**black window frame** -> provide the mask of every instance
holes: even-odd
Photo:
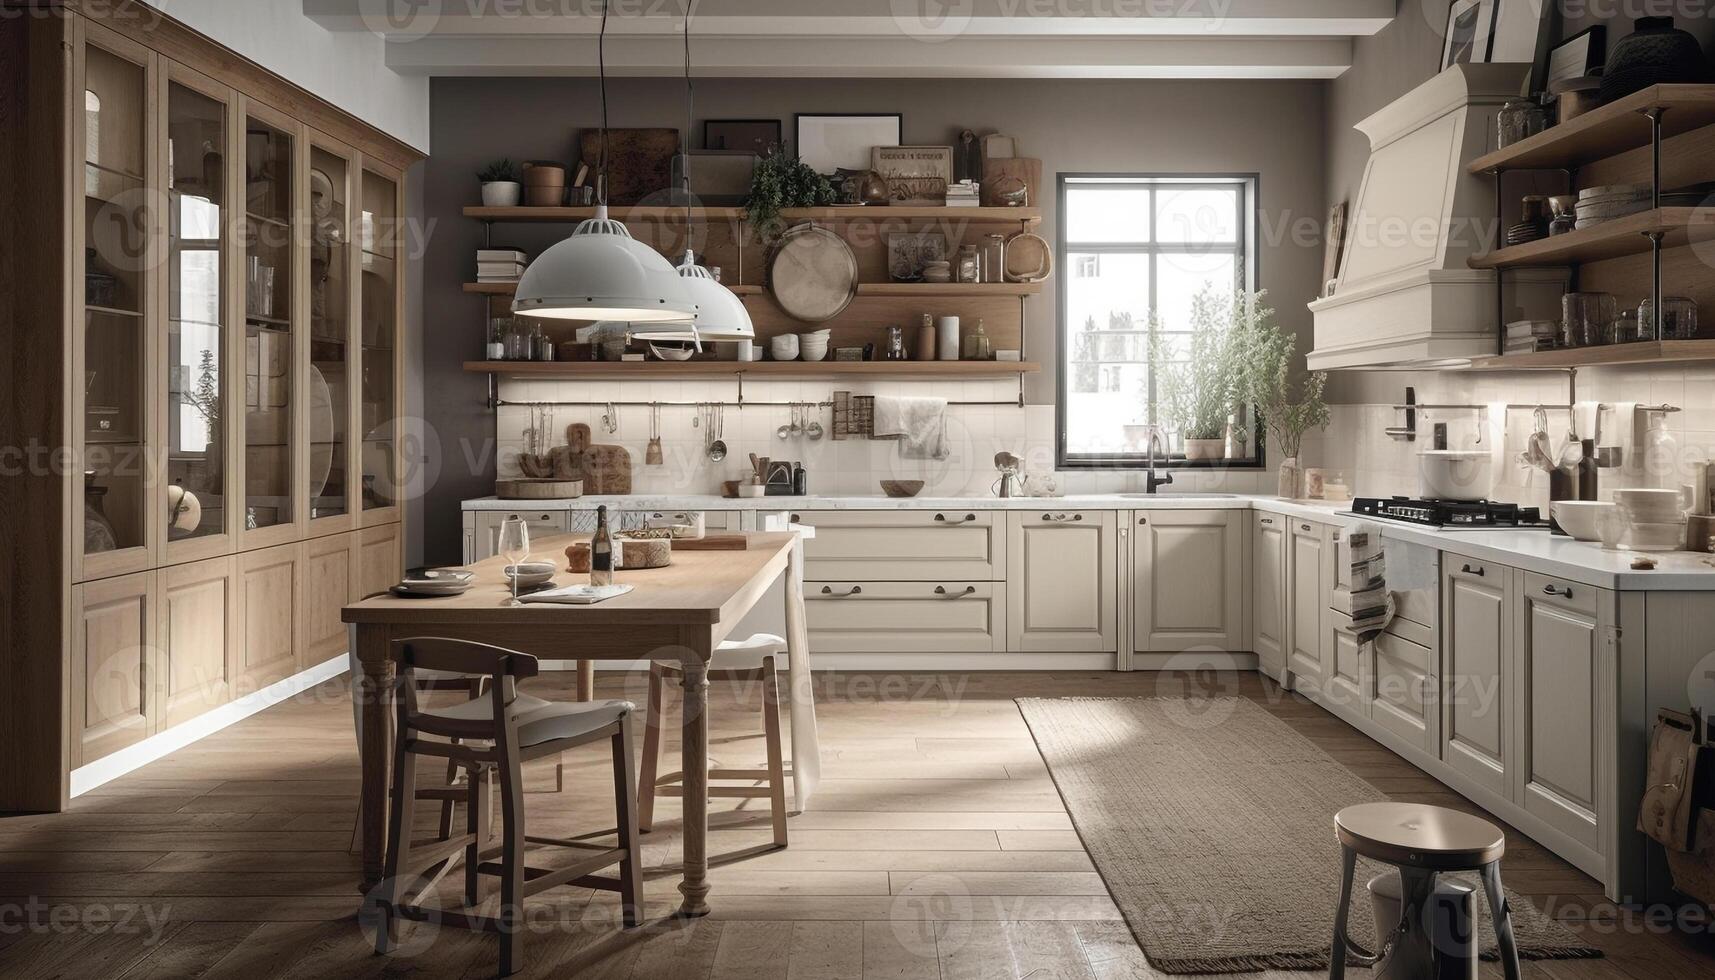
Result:
[[[1240,189],[1236,247],[1242,289],[1255,292],[1259,278],[1257,232],[1260,216],[1260,174],[1252,172],[1063,172],[1056,174],[1056,257],[1058,269],[1066,270],[1057,293],[1056,322],[1056,468],[1065,470],[1144,469],[1149,464],[1146,453],[1069,454],[1068,450],[1067,399],[1069,393],[1071,349],[1068,321],[1071,269],[1068,245],[1072,245],[1079,253],[1158,254],[1163,251],[1225,253],[1236,251],[1230,244],[1159,243],[1152,196],[1150,242],[1068,243],[1067,193],[1069,188],[1148,185],[1153,190],[1158,187]],[[1154,462],[1157,469],[1224,469],[1258,471],[1266,469],[1265,425],[1255,418],[1254,453],[1247,459],[1189,460],[1181,453],[1158,455]],[[1149,309],[1155,309],[1157,281],[1152,269],[1149,286]],[[1150,405],[1150,417],[1154,418],[1154,404]]]

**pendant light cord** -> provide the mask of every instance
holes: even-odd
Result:
[[[608,107],[605,72],[605,37],[609,8],[608,0],[603,0],[601,18],[598,36],[598,77],[601,123],[601,143],[598,159],[597,192],[597,203],[605,209],[607,202]]]
[[[682,144],[682,189],[685,199],[687,259],[692,251],[689,238],[692,207],[690,168],[689,136],[694,123],[694,95],[691,75],[690,30],[691,13],[694,0],[686,0],[684,10],[683,41],[683,70],[686,93],[686,121]]]

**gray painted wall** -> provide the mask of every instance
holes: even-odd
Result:
[[[1016,80],[844,80],[840,79],[700,79],[696,84],[697,122],[690,139],[698,147],[703,118],[780,118],[788,140],[796,112],[902,112],[906,142],[948,144],[961,128],[1008,133],[1018,138],[1021,153],[1043,159],[1045,219],[1041,233],[1052,240],[1058,231],[1051,188],[1057,172],[1239,172],[1260,174],[1261,223],[1259,273],[1285,325],[1309,337],[1308,301],[1314,297],[1321,270],[1320,223],[1326,213],[1324,83],[1304,81]],[[460,291],[482,240],[482,225],[460,217],[460,208],[477,200],[476,170],[492,157],[569,159],[576,132],[599,118],[595,82],[589,79],[439,78],[432,83],[431,134],[435,151],[425,170],[423,213],[430,230],[424,265],[424,415],[441,448],[438,473],[422,500],[424,561],[447,562],[459,560],[459,500],[492,493],[494,421],[483,405],[487,381],[460,371],[461,361],[477,356],[482,340],[483,302]],[[609,83],[610,123],[619,126],[683,126],[684,91],[676,80],[622,78]],[[1057,299],[1052,284],[1028,305],[1027,356],[1048,366],[1054,364]],[[538,253],[566,229],[518,225],[496,227],[496,241]],[[1037,405],[1055,402],[1055,374],[1050,370],[1029,382],[1026,398]]]

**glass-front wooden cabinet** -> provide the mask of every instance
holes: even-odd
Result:
[[[165,106],[166,303],[163,384],[165,411],[162,428],[166,462],[164,518],[168,545],[226,534],[227,432],[229,406],[227,294],[230,217],[228,213],[229,109],[223,90],[198,86],[169,77]]]
[[[159,210],[150,188],[155,185],[154,137],[149,124],[157,79],[156,56],[121,39],[95,30],[79,51],[75,100],[82,116],[72,128],[80,157],[81,213],[76,218],[73,263],[80,276],[82,325],[74,346],[74,449],[81,468],[82,530],[73,537],[81,542],[80,574],[113,574],[146,566],[158,515],[149,507],[154,428],[149,410],[157,345],[153,331]]]
[[[308,396],[309,410],[307,491],[312,522],[349,516],[351,504],[349,472],[351,465],[349,435],[352,398],[352,299],[353,251],[350,232],[354,201],[352,164],[347,154],[319,145],[312,145],[310,176],[310,239],[309,281],[310,311]]]
[[[384,512],[396,506],[401,492],[398,450],[397,377],[398,312],[400,220],[398,179],[365,168],[362,177],[362,208],[360,232],[362,361],[361,366],[362,495],[365,512]]]
[[[299,139],[294,126],[252,106],[247,108],[243,149],[244,200],[242,288],[244,325],[244,448],[243,525],[245,538],[256,540],[258,531],[293,524],[296,519],[292,480],[295,415],[293,408],[296,360],[294,330],[299,246],[295,230]],[[264,541],[279,537],[265,534]]]

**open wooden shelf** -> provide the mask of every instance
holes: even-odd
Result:
[[[889,220],[940,220],[1038,224],[1041,220],[1041,209],[1033,207],[865,206],[859,207],[784,208],[780,215],[787,221],[812,220],[827,223],[877,222]],[[465,217],[488,221],[511,222],[577,222],[594,216],[594,207],[495,207],[467,206],[462,210]],[[687,213],[685,207],[645,206],[612,206],[610,215],[619,220],[682,221]],[[691,220],[730,221],[745,219],[746,211],[740,207],[694,207],[690,209]]]
[[[945,283],[860,283],[857,291],[859,296],[911,296],[934,297],[1020,296],[1038,294],[1042,288],[1042,283]],[[466,293],[493,295],[511,295],[516,292],[517,282],[466,282],[463,288]],[[760,295],[765,292],[764,287],[752,284],[730,284],[726,287],[738,296]]]
[[[538,379],[597,379],[706,376],[742,374],[761,377],[796,378],[840,376],[866,376],[880,379],[904,377],[925,378],[999,378],[1038,373],[1041,365],[1031,362],[963,361],[836,361],[802,362],[690,360],[686,361],[597,362],[465,361],[464,371]]]
[[[1693,240],[1715,242],[1715,214],[1701,208],[1674,207],[1654,209],[1606,221],[1596,225],[1519,245],[1504,247],[1469,259],[1467,264],[1476,269],[1569,265],[1650,252],[1651,245],[1648,233],[1663,233],[1663,248],[1682,246]]]
[[[1469,163],[1466,170],[1475,175],[1504,170],[1571,168],[1649,145],[1651,133],[1646,111],[1661,110],[1663,139],[1715,123],[1715,84],[1663,84],[1648,87],[1501,149],[1485,154]]]
[[[1575,368],[1663,362],[1704,361],[1715,360],[1715,339],[1653,341],[1495,356],[1476,359],[1470,365],[1471,370],[1562,370]]]

